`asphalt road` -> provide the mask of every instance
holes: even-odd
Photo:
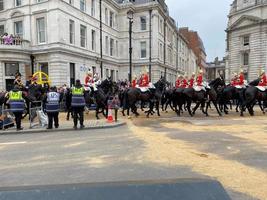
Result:
[[[156,117],[149,119],[143,118],[128,120],[128,125],[118,128],[87,131],[60,132],[36,134],[1,135],[0,140],[0,187],[34,185],[41,185],[117,181],[183,178],[214,178],[219,180],[224,186],[233,199],[267,199],[267,178],[267,133],[266,128],[267,124],[264,116],[251,118],[240,118],[236,116],[222,118],[216,117],[204,118],[200,116],[193,118],[178,118],[166,113],[160,120]]]

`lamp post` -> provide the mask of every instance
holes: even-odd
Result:
[[[132,32],[133,16],[134,12],[131,10],[130,9],[127,13],[127,17],[129,20],[129,81],[131,84],[132,80]]]

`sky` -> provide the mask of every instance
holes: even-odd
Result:
[[[230,5],[234,0],[164,0],[167,4],[169,9],[170,15],[177,22],[179,27],[188,27],[192,30],[197,31],[202,39],[206,50],[207,56],[207,61],[212,61],[218,56],[221,60],[225,54],[225,43],[226,35],[225,30],[227,26],[227,16],[230,9]]]

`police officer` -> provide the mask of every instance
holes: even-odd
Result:
[[[81,84],[80,80],[76,80],[75,86],[72,89],[71,93],[71,97],[72,101],[71,102],[71,106],[73,111],[74,129],[77,129],[78,120],[79,118],[80,124],[80,128],[83,129],[84,127],[84,110],[85,104],[84,89],[82,85]]]
[[[59,127],[59,120],[58,115],[59,117],[60,102],[62,99],[62,95],[61,95],[57,92],[57,88],[55,87],[51,87],[50,91],[49,91],[44,99],[46,107],[45,109],[48,116],[48,125],[47,129],[52,129],[53,127],[53,120],[54,122],[55,129]]]
[[[22,116],[25,108],[25,101],[24,103],[25,95],[20,90],[18,85],[15,85],[13,90],[12,90],[8,93],[6,97],[9,99],[10,109],[13,114],[14,114],[15,118],[16,125],[17,131],[23,130],[22,126],[21,125]]]

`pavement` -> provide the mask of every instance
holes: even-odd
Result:
[[[5,187],[64,184],[128,181],[155,180],[199,178],[215,179],[219,181],[233,200],[267,200],[267,124],[266,117],[259,112],[253,117],[246,116],[242,119],[235,111],[224,117],[219,117],[214,110],[210,112],[211,117],[206,117],[198,112],[195,117],[191,118],[185,112],[181,118],[170,112],[162,113],[162,117],[153,116],[147,119],[143,113],[138,119],[133,117],[130,119],[118,117],[122,121],[127,123],[123,126],[115,127],[111,129],[76,130],[28,134],[5,134],[0,136],[0,187]],[[89,114],[86,122],[94,121],[93,115]]]
[[[50,130],[45,129],[48,127],[44,126],[44,127],[40,126],[38,122],[37,121],[37,117],[35,120],[35,124],[32,124],[35,126],[31,126],[27,119],[24,119],[22,123],[23,127],[23,130],[19,131],[17,131],[15,127],[9,128],[5,130],[0,130],[0,135],[7,134],[24,134],[39,133],[56,132],[60,132],[73,131],[73,123],[72,119],[70,120],[66,120],[65,117],[66,113],[60,113],[59,120],[59,124],[60,124],[59,128]],[[125,125],[127,123],[123,120],[120,120],[111,122],[107,122],[107,120],[105,119],[97,120],[93,118],[92,113],[90,113],[90,118],[89,115],[85,115],[85,119],[84,126],[85,124],[84,130],[100,129],[107,128],[114,128],[116,127]]]

